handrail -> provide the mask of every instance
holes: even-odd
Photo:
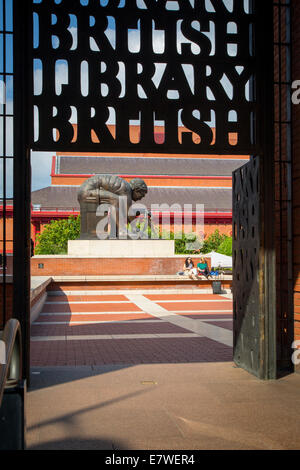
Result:
[[[19,321],[16,319],[9,319],[5,326],[1,339],[5,344],[5,357],[6,359],[5,364],[0,364],[0,408],[2,401],[5,389],[16,385],[22,378],[22,351],[21,328]]]

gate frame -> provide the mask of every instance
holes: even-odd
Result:
[[[31,178],[29,132],[27,115],[29,98],[26,91],[33,74],[32,65],[29,60],[27,47],[28,41],[32,41],[32,29],[27,26],[32,24],[29,6],[30,0],[14,1],[14,45],[19,44],[14,49],[14,70],[15,74],[14,95],[15,118],[14,125],[14,266],[13,316],[20,320],[23,338],[23,376],[29,379],[30,361],[30,218]],[[263,48],[258,48],[258,62],[260,66],[256,72],[263,86],[257,92],[257,102],[260,103],[262,121],[258,127],[260,134],[258,141],[263,143],[263,150],[260,156],[262,161],[262,172],[264,180],[261,209],[261,244],[260,253],[261,265],[259,273],[261,282],[260,297],[260,303],[262,310],[260,335],[262,339],[261,346],[261,366],[258,376],[263,379],[275,379],[277,374],[276,359],[276,275],[275,256],[274,215],[275,211],[274,200],[274,97],[273,89],[274,75],[273,40],[273,0],[264,0],[263,7],[261,0],[256,0],[260,6],[259,28],[265,32],[266,39]]]
[[[22,369],[23,377],[27,379],[27,387],[30,383],[30,317],[31,305],[30,301],[31,287],[30,257],[31,251],[31,172],[28,119],[28,96],[27,92],[32,72],[28,73],[29,62],[27,45],[32,42],[32,33],[31,23],[28,0],[18,1],[14,0],[13,5],[14,51],[14,163],[14,207],[13,246],[13,317],[19,320],[21,325],[23,357]]]

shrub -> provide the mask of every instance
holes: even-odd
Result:
[[[52,220],[49,224],[45,225],[44,229],[42,233],[37,235],[37,245],[35,249],[35,254],[43,255],[44,254],[66,254],[67,250],[68,240],[73,240],[78,238],[80,234],[80,217],[71,216],[67,219],[57,220]]]
[[[217,250],[218,253],[223,254],[228,256],[232,256],[232,237],[226,237],[223,241],[219,246]]]
[[[175,239],[175,254],[190,254],[194,253],[194,252],[202,249],[202,241],[199,239],[195,233],[184,233],[180,234],[181,238],[176,238],[176,235],[172,234],[171,239]]]
[[[219,247],[224,241],[227,237],[225,234],[220,234],[218,229],[216,229],[214,233],[207,237],[204,241],[203,246],[201,250],[201,252],[205,254],[210,252],[213,251],[217,252]]]

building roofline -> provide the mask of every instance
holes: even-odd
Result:
[[[146,175],[134,174],[125,174],[111,173],[118,176],[122,178],[145,178],[152,179],[150,178],[168,179],[172,178],[173,179],[200,179],[198,178],[207,179],[224,179],[231,180],[233,176],[223,176],[217,175],[219,176],[207,175],[203,176],[199,175],[158,175],[152,174]],[[58,174],[52,172],[50,176],[53,177],[59,177],[63,178],[64,177],[81,178],[85,177],[88,178],[95,175],[101,173],[79,174],[74,174],[70,173]]]

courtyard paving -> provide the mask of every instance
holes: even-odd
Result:
[[[122,450],[223,450],[300,449],[300,374],[293,374],[276,381],[262,381],[235,366],[232,360],[232,300],[230,295],[214,295],[210,293],[159,291],[127,291],[95,292],[74,291],[49,296],[40,315],[31,328],[31,382],[27,399],[27,447],[33,450],[103,450],[116,452]]]
[[[147,291],[126,291],[108,294],[100,291],[97,293],[89,291],[73,291],[58,295],[49,295],[41,313],[31,328],[31,366],[44,366],[120,364],[196,362],[232,361],[232,301],[229,297],[209,293],[195,294],[195,291],[171,294],[167,290],[151,293]]]

